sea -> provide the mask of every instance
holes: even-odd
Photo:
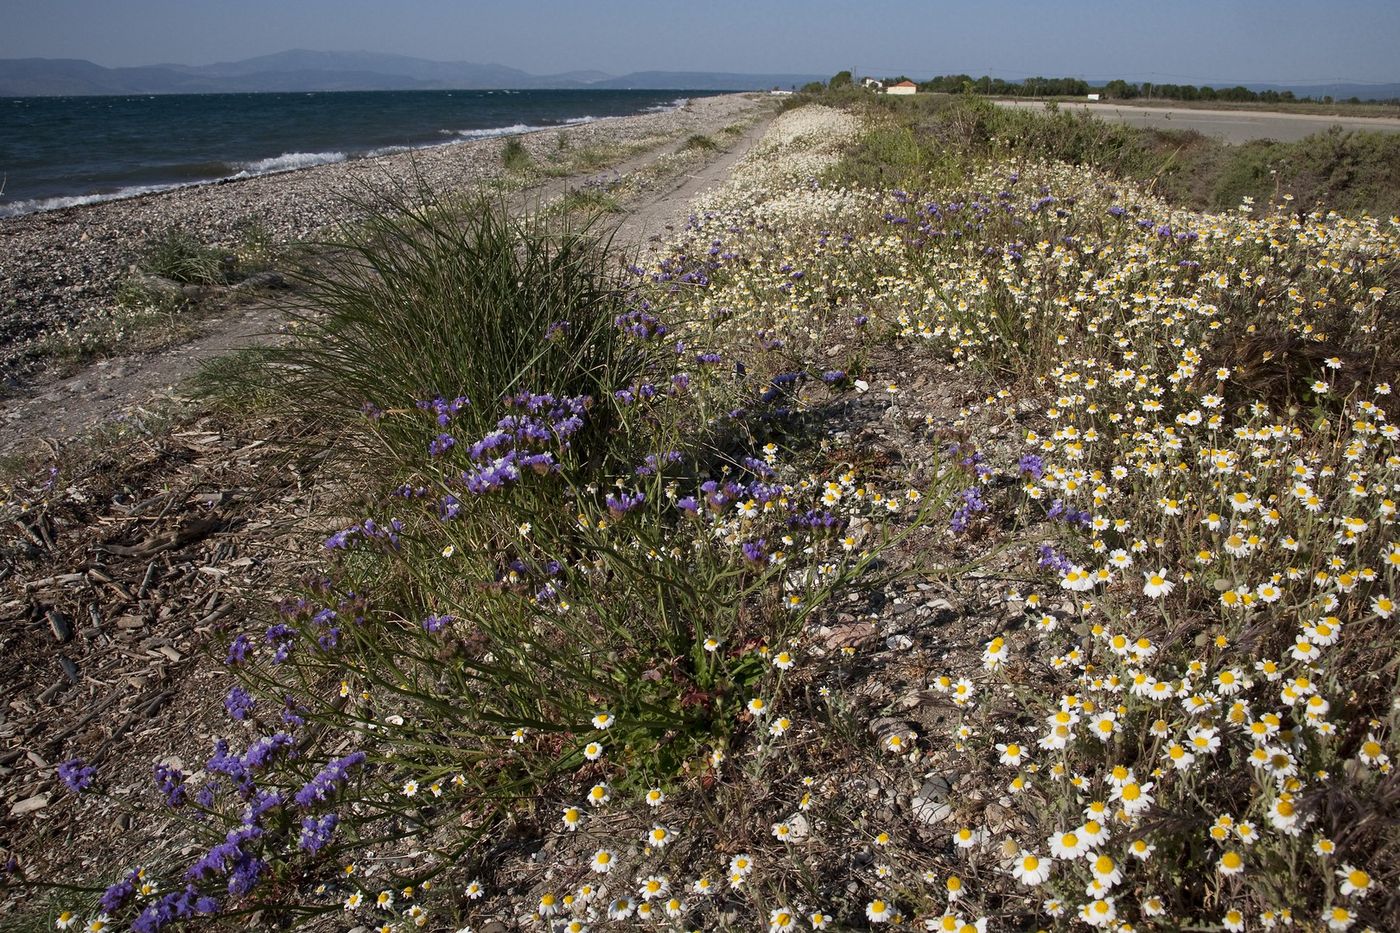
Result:
[[[664,111],[682,105],[686,99],[714,91],[573,89],[201,94],[0,99],[0,218],[226,179],[248,177],[327,163],[587,122],[603,117]]]

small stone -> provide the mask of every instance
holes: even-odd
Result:
[[[72,639],[73,631],[71,623],[65,614],[55,609],[50,609],[46,614],[46,619],[55,640],[61,644],[66,643]]]
[[[876,632],[874,624],[868,621],[852,621],[852,622],[835,626],[823,635],[824,644],[828,650],[835,650],[845,647],[858,647],[875,636]]]
[[[27,798],[16,803],[11,808],[11,816],[23,816],[44,809],[48,804],[51,796],[48,792]]]
[[[943,822],[953,815],[953,808],[949,804],[917,795],[912,801],[912,811],[915,819],[926,825],[935,825]]]

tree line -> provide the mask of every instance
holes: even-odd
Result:
[[[1185,84],[1143,82],[1133,83],[1118,78],[1096,86],[1082,79],[1069,77],[1029,77],[1022,81],[1010,81],[985,75],[979,78],[964,74],[939,75],[929,80],[916,82],[920,92],[1023,97],[1080,97],[1097,92],[1102,98],[1122,100],[1143,99],[1272,103],[1315,100],[1306,96],[1300,97],[1290,90],[1254,90],[1240,85],[1223,88]],[[843,71],[834,76],[828,84],[833,89],[855,83],[850,71]],[[884,86],[913,79],[900,75],[880,79]],[[1330,96],[1320,98],[1321,103],[1334,103]],[[1351,97],[1346,103],[1361,103],[1357,97]]]

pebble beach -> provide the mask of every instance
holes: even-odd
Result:
[[[146,245],[154,238],[176,229],[209,246],[234,244],[252,224],[272,242],[285,243],[311,237],[354,215],[347,198],[420,181],[438,192],[470,191],[500,173],[503,138],[467,141],[253,177],[196,185],[155,193],[0,219],[0,391],[19,391],[38,369],[45,336],[74,326],[109,307]],[[757,104],[752,95],[735,94],[692,99],[673,110],[625,117],[611,117],[516,136],[537,160],[560,148],[561,138],[568,148],[619,147],[714,132],[750,114]]]

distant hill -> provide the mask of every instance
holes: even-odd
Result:
[[[812,81],[826,81],[826,76],[792,74],[752,74],[647,71],[633,73],[594,82],[590,86],[599,87],[641,89],[664,89],[669,88],[703,90],[764,90],[776,87],[784,89],[801,86]]]
[[[238,61],[199,66],[164,64],[140,67],[107,68],[82,59],[0,59],[0,97],[281,91],[288,92],[359,90],[602,88],[702,90],[747,90],[794,86],[823,78],[815,75],[651,71],[615,76],[596,71],[575,71],[551,75],[536,75],[503,65],[466,62],[443,62],[372,52],[328,52],[296,49]]]
[[[1274,90],[1279,92],[1292,91],[1296,96],[1317,99],[1329,96],[1336,100],[1343,101],[1354,97],[1362,101],[1373,100],[1391,100],[1400,99],[1400,83],[1376,84],[1339,83],[1316,85],[1290,85],[1246,84],[1250,89],[1258,91]]]

